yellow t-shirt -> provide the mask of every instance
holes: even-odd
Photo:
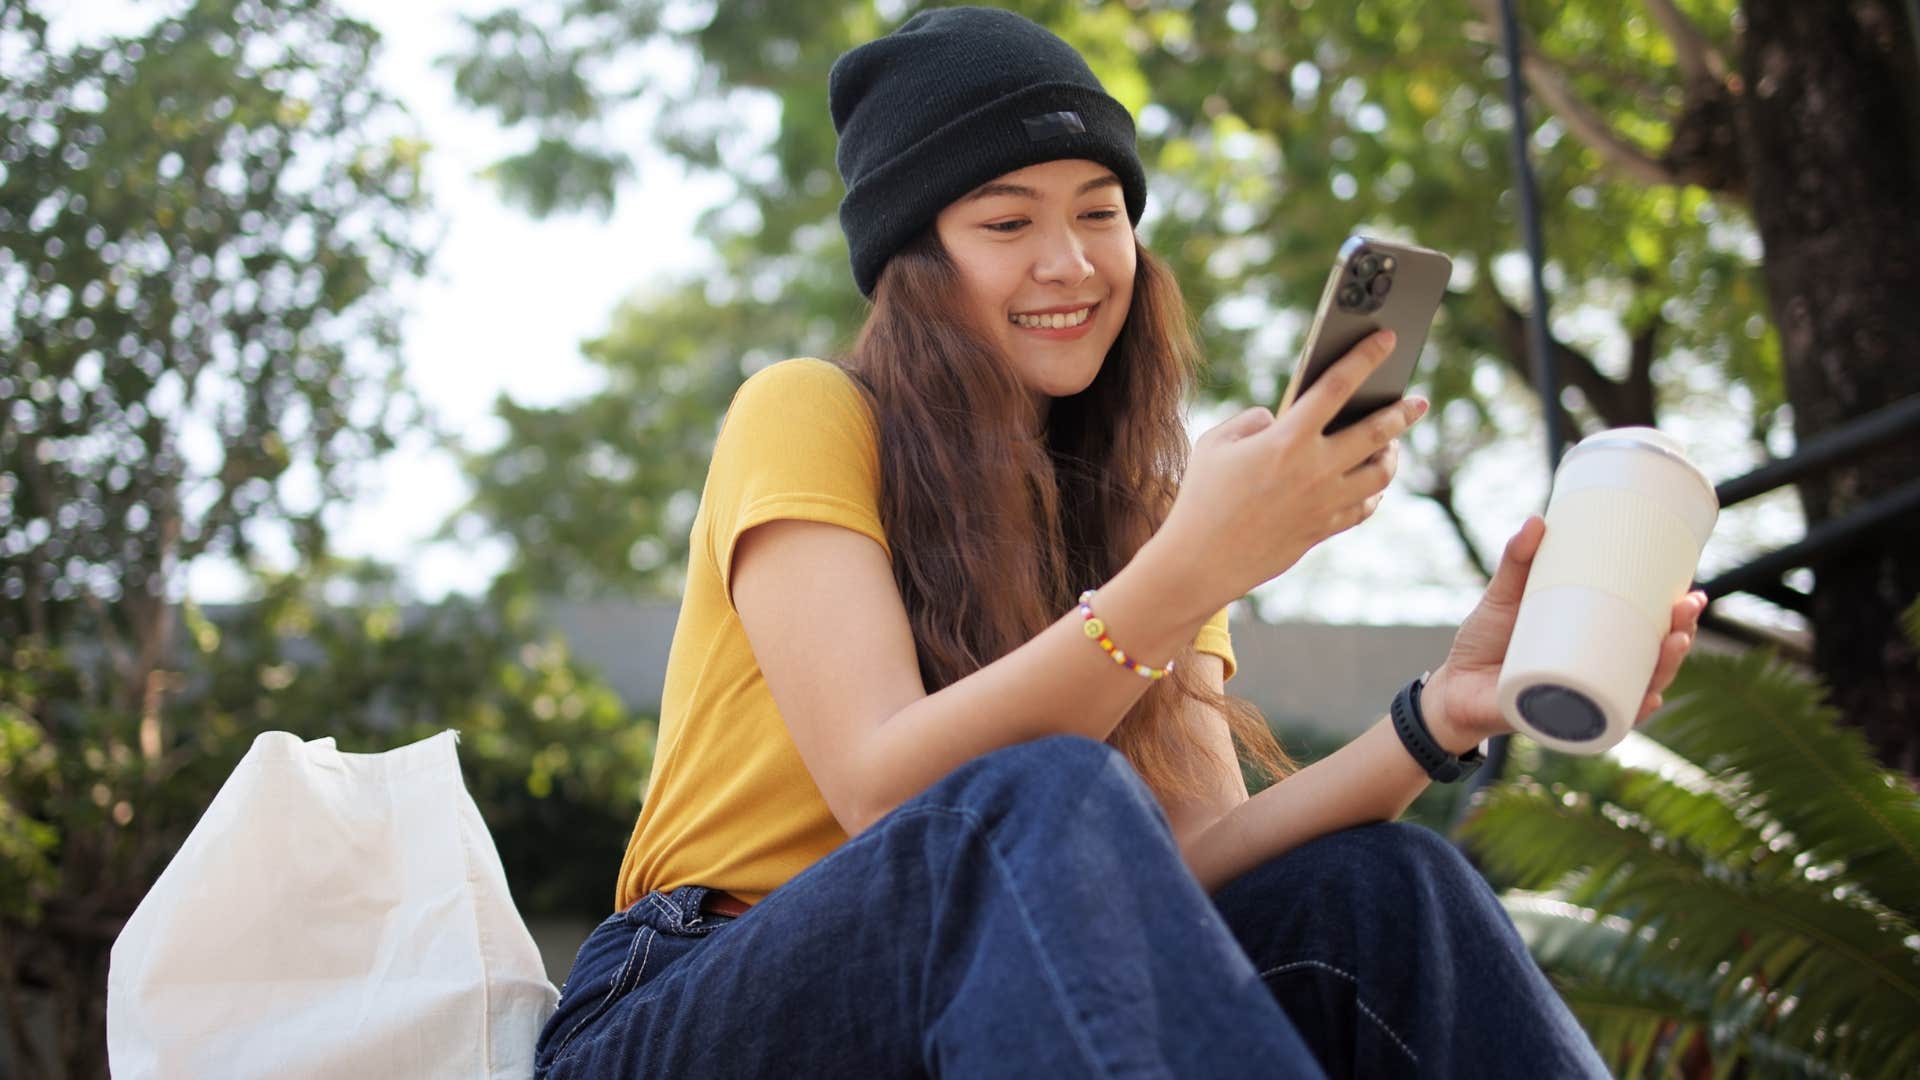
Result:
[[[847,528],[890,550],[880,522],[877,434],[867,402],[846,372],[825,360],[803,359],[778,363],[750,377],[737,392],[723,425],[692,530],[686,588],[667,664],[654,762],[647,795],[623,860],[616,891],[617,909],[653,891],[705,884],[754,903],[847,839],[810,776],[765,684],[730,596],[730,573],[735,542],[749,529],[778,519],[810,520]],[[1234,662],[1224,610],[1200,631],[1195,647],[1222,657],[1231,676]]]

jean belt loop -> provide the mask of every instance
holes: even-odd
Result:
[[[708,889],[698,886],[683,886],[672,891],[668,896],[675,912],[674,929],[683,931],[700,922],[702,915],[702,901]]]

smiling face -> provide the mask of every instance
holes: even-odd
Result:
[[[1058,160],[1006,173],[946,207],[935,220],[936,233],[966,288],[964,302],[977,331],[998,344],[1042,409],[1050,398],[1077,394],[1092,383],[1128,316],[1136,267],[1136,246],[1119,181],[1107,167],[1085,160]]]

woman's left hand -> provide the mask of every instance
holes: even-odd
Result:
[[[1436,741],[1451,753],[1464,753],[1483,739],[1512,730],[1497,706],[1496,687],[1525,588],[1528,572],[1545,532],[1545,520],[1533,515],[1507,544],[1500,565],[1480,602],[1462,624],[1444,664],[1432,674],[1421,694],[1421,710]],[[1673,604],[1671,629],[1661,644],[1657,663],[1635,723],[1643,722],[1657,710],[1693,642],[1707,597],[1696,589]]]

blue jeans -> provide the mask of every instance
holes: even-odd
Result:
[[[1060,736],[998,751],[963,766],[778,889],[738,919],[701,913],[702,887],[650,894],[605,921],[587,938],[539,1044],[536,1069],[543,1080],[709,1077],[1074,1077],[1606,1076],[1598,1056],[1532,961],[1490,889],[1444,840],[1416,826],[1372,825],[1324,837],[1277,858],[1207,896],[1185,867],[1158,804],[1122,756],[1094,740]]]

